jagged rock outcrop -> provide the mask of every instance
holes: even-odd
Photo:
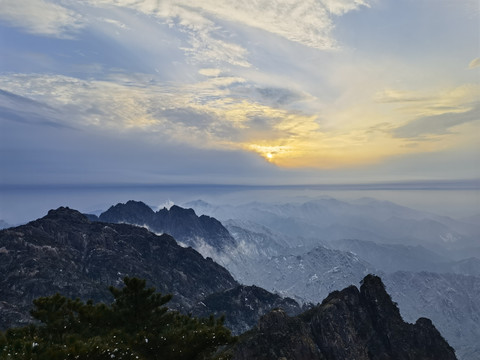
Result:
[[[198,248],[205,245],[209,246],[217,250],[221,250],[235,245],[235,241],[226,228],[217,219],[204,215],[198,217],[193,209],[187,209],[174,205],[169,209],[163,208],[156,212],[142,202],[131,200],[124,204],[120,203],[111,207],[99,216],[99,221],[114,223],[127,223],[146,227],[152,231],[158,233],[166,233],[172,236],[178,241],[194,248]]]
[[[190,309],[207,295],[225,290],[238,285],[228,271],[210,259],[206,259],[193,249],[180,247],[171,236],[165,234],[158,236],[141,227],[124,224],[93,222],[77,211],[62,207],[56,210],[49,211],[48,215],[40,219],[21,226],[0,231],[0,323],[0,329],[20,324],[29,319],[27,315],[33,299],[59,292],[64,296],[111,302],[111,295],[107,289],[109,285],[120,286],[125,276],[144,278],[161,293],[171,293],[175,295],[171,304],[180,309]],[[17,313],[26,315],[18,317]]]
[[[276,308],[280,308],[291,316],[298,315],[302,310],[299,304],[294,300],[290,298],[283,298],[276,294],[271,293],[257,286],[249,286],[239,285],[237,287],[209,295],[194,307],[196,308],[191,311],[197,315],[206,317],[213,313],[216,316],[225,315],[225,324],[233,333],[237,335],[251,329],[257,323],[259,318]]]
[[[284,311],[276,310],[263,317],[255,328],[241,337],[239,342],[232,348],[226,351],[233,355],[233,360],[257,360],[278,359],[301,360],[341,360],[345,359],[368,360],[379,359],[416,360],[456,359],[454,351],[443,338],[433,325],[430,320],[423,318],[418,319],[415,324],[404,323],[398,309],[392,301],[379,277],[368,274],[364,279],[359,291],[354,285],[332,293],[319,305],[296,317],[289,317]]]

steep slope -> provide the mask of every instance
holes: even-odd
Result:
[[[441,359],[445,360],[456,359],[454,351],[443,338],[428,319],[420,318],[414,324],[404,323],[398,309],[389,296],[380,278],[369,274],[364,279],[359,290],[353,286],[332,293],[319,305],[297,317],[288,317],[282,310],[275,310],[262,318],[257,327],[245,334],[233,348],[228,350],[233,356],[233,360],[257,360],[278,359],[301,360],[386,359],[406,360],[415,359],[434,360]]]
[[[110,295],[106,287],[110,285],[120,285],[124,276],[133,276],[144,278],[160,292],[176,294],[172,302],[177,308],[189,309],[208,294],[215,293],[239,285],[226,270],[209,259],[205,259],[193,249],[180,247],[171,236],[165,234],[158,236],[141,227],[123,224],[114,224],[90,221],[79,212],[66,208],[51,210],[45,217],[21,226],[0,231],[0,309],[1,329],[15,324],[15,312],[26,314],[34,298],[59,292],[63,295],[85,299],[91,298],[97,301],[111,301]],[[25,315],[18,320],[27,320]]]
[[[99,221],[114,223],[125,223],[147,227],[150,230],[156,233],[166,233],[172,236],[178,241],[186,245],[199,249],[203,247],[207,247],[219,250],[234,246],[235,242],[229,233],[218,220],[204,215],[198,217],[195,213],[193,209],[185,209],[175,205],[168,209],[164,208],[155,212],[144,203],[131,200],[124,204],[120,203],[111,207],[99,216]]]
[[[255,326],[260,317],[266,314],[276,308],[281,308],[289,315],[293,316],[299,314],[302,309],[296,301],[290,298],[283,298],[276,294],[273,294],[257,286],[248,286],[240,285],[232,289],[226,290],[222,292],[209,295],[199,303],[193,310],[195,314],[206,317],[213,313],[216,316],[225,315],[225,325],[232,330],[234,334],[240,334],[250,329]]]

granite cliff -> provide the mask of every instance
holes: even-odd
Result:
[[[227,351],[234,360],[257,360],[278,359],[301,360],[341,360],[345,359],[368,360],[378,359],[417,360],[445,360],[456,359],[455,352],[442,337],[429,319],[421,318],[413,324],[404,322],[395,303],[393,303],[380,278],[373,275],[366,275],[359,290],[355,285],[348,287],[341,291],[332,292],[321,304],[296,317],[290,317],[282,310],[275,310],[264,316],[255,328],[243,335],[235,346]]]

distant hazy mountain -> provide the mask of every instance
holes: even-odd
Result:
[[[331,294],[319,305],[296,317],[290,317],[281,310],[274,311],[263,317],[255,328],[241,337],[238,343],[226,351],[231,355],[233,360],[263,360],[272,359],[309,360],[380,359],[391,360],[396,359],[451,360],[456,359],[454,351],[442,337],[428,319],[420,318],[412,325],[403,321],[397,308],[385,290],[380,278],[369,275],[364,279],[359,291],[354,285]]]
[[[456,350],[459,358],[473,360],[480,359],[480,307],[480,278],[478,277],[455,274],[443,274],[424,272],[415,273],[411,272],[397,272],[392,274],[383,276],[388,292],[392,295],[393,300],[397,302],[403,317],[406,321],[412,322],[419,316],[424,316],[430,318],[446,339]]]
[[[255,202],[237,206],[214,206],[201,201],[190,202],[185,205],[194,208],[197,213],[213,216],[222,221],[230,219],[239,220],[247,220],[262,225],[291,238],[291,246],[305,245],[313,247],[320,242],[347,239],[355,239],[382,243],[412,245],[421,245],[437,252],[441,251],[448,257],[452,249],[459,249],[477,246],[480,235],[480,225],[471,224],[446,217],[415,210],[389,202],[366,198],[351,202],[340,201],[332,198],[326,198],[298,203],[271,204]]]
[[[239,278],[244,283],[258,285],[268,290],[306,302],[318,303],[331,292],[359,282],[365,275],[375,272],[374,267],[351,253],[329,249],[319,246],[301,255],[280,255],[265,259],[260,259],[255,263],[250,264],[249,278]]]
[[[410,322],[421,316],[430,317],[459,353],[461,358],[472,360],[480,358],[478,348],[480,307],[478,289],[480,269],[480,259],[479,226],[474,219],[455,220],[450,218],[414,210],[391,203],[365,198],[350,203],[331,199],[320,199],[301,203],[269,204],[255,202],[238,206],[214,206],[201,201],[189,203],[197,212],[219,217],[231,232],[237,243],[244,243],[250,258],[257,259],[249,262],[248,268],[234,268],[235,277],[248,284],[255,284],[302,301],[318,302],[329,292],[358,282],[365,273],[373,271],[384,276],[394,299],[398,302],[403,316]]]
[[[432,270],[438,266],[438,264],[448,262],[448,259],[419,245],[413,246],[409,245],[389,244],[381,244],[371,241],[346,239],[329,242],[329,245],[336,249],[346,251],[352,252],[361,258],[367,261],[377,268],[387,272],[393,272],[401,270],[412,271]]]
[[[399,304],[403,315],[411,321],[422,316],[429,316],[460,354],[462,359],[475,359],[477,355],[472,334],[478,335],[478,326],[467,319],[480,315],[480,307],[476,302],[466,303],[460,301],[455,304],[453,315],[449,316],[452,306],[448,289],[444,287],[445,283],[458,281],[457,285],[449,287],[457,293],[469,299],[477,295],[476,280],[471,280],[470,286],[463,286],[465,275],[479,275],[479,258],[453,260],[463,253],[471,253],[470,257],[475,255],[474,248],[478,242],[476,225],[407,208],[388,202],[364,199],[349,203],[332,199],[321,199],[303,203],[269,204],[257,202],[239,206],[215,206],[202,201],[197,201],[186,204],[200,213],[217,216],[222,220],[233,241],[226,242],[227,246],[218,246],[219,242],[208,242],[207,237],[199,237],[192,245],[205,256],[210,256],[229,270],[239,282],[249,285],[256,285],[303,302],[319,302],[330,292],[357,283],[368,273],[382,274]],[[428,283],[422,280],[430,277],[420,272],[425,270],[439,273],[436,280],[431,280],[431,289],[437,302],[434,307],[429,299],[419,295],[428,293]],[[414,289],[407,299],[400,299],[403,279],[400,273],[412,280]],[[145,217],[134,220],[140,224]],[[153,213],[151,209],[145,215]]]

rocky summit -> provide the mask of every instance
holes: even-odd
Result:
[[[235,346],[227,350],[234,360],[263,360],[278,359],[301,360],[341,360],[348,359],[365,360],[369,359],[398,360],[445,360],[456,359],[455,353],[429,320],[425,318],[418,319],[414,325],[403,321],[396,305],[391,299],[379,277],[372,275],[367,275],[362,282],[360,290],[355,285],[332,293],[319,305],[296,317],[290,317],[282,310],[275,310],[264,316],[255,328],[243,335]]]
[[[158,236],[141,227],[124,224],[93,222],[76,210],[63,207],[51,211],[45,217],[21,226],[0,230],[0,324],[0,329],[30,321],[28,314],[33,299],[54,294],[58,292],[65,296],[108,302],[112,299],[107,287],[121,285],[125,276],[144,278],[161,293],[174,293],[172,303],[176,308],[188,310],[209,294],[229,289],[238,285],[228,271],[210,259],[206,259],[193,249],[180,247],[171,236],[165,234]]]
[[[216,219],[206,215],[196,216],[194,209],[187,209],[174,205],[169,209],[165,208],[161,209],[156,212],[142,202],[130,200],[124,204],[120,203],[111,207],[99,216],[99,220],[103,222],[116,223],[124,223],[144,226],[156,233],[166,233],[172,236],[178,241],[192,247],[197,248],[201,245],[205,244],[215,249],[221,250],[235,245],[235,241],[226,228]]]

